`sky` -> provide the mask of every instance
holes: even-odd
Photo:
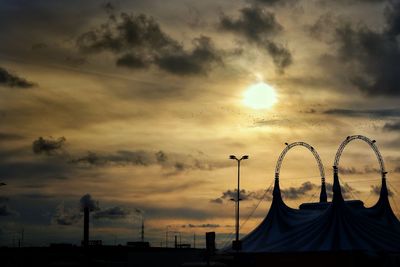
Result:
[[[400,140],[400,2],[387,0],[244,0],[98,1],[2,0],[0,6],[0,182],[7,184],[0,187],[0,246],[14,246],[24,236],[23,245],[41,246],[61,242],[79,244],[82,238],[82,202],[86,200],[94,205],[91,215],[91,239],[101,239],[106,244],[123,244],[140,239],[140,221],[145,220],[145,239],[155,246],[165,246],[165,233],[181,236],[182,242],[192,243],[195,234],[198,246],[203,246],[205,231],[217,232],[217,246],[229,245],[234,231],[234,204],[230,199],[234,196],[237,180],[237,165],[228,155],[250,155],[241,165],[241,235],[246,234],[259,224],[266,214],[271,202],[271,191],[277,159],[287,143],[306,141],[318,151],[324,165],[327,183],[332,183],[332,167],[337,149],[347,136],[360,134],[375,140],[385,162],[393,211],[399,216]],[[340,161],[340,177],[346,199],[361,199],[368,207],[377,202],[380,183],[379,165],[374,153],[366,143],[356,139],[346,147]],[[280,174],[280,182],[285,202],[295,209],[302,203],[318,201],[320,176],[314,156],[305,147],[294,147],[284,158]],[[246,102],[245,96],[250,87],[261,83],[268,85],[276,96],[275,103],[268,98],[269,107],[259,108]]]

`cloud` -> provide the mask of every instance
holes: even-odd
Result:
[[[363,174],[364,172],[359,170],[354,167],[339,167],[339,173],[344,175],[348,174],[352,175],[353,174]]]
[[[259,3],[268,6],[283,6],[291,4],[292,5],[298,2],[298,0],[253,0],[255,3]]]
[[[64,204],[65,203],[62,203],[56,207],[56,209],[55,213],[52,218],[52,223],[55,224],[67,226],[72,225],[78,224],[81,220],[82,219],[82,215],[79,211],[78,209],[65,209]]]
[[[308,193],[316,188],[321,187],[319,186],[314,184],[308,181],[306,182],[305,182],[298,187],[290,187],[286,189],[285,188],[281,189],[282,196],[283,198],[292,199],[298,199],[304,196]]]
[[[229,17],[224,14],[221,14],[220,21],[220,27],[224,30],[229,31],[240,34],[250,41],[258,43],[264,42],[265,38],[269,38],[277,34],[283,30],[283,28],[277,21],[275,17],[274,13],[265,10],[259,7],[255,6],[250,7],[246,7],[240,10],[240,17],[237,19],[233,19]]]
[[[0,132],[0,141],[12,141],[19,140],[23,139],[23,136],[17,134],[11,133]]]
[[[343,183],[345,184],[341,184],[341,192],[343,197],[346,198],[351,198],[351,197],[353,193],[357,193],[358,191],[351,187],[348,183]],[[331,198],[333,197],[333,184],[329,183],[326,183],[326,187],[327,195],[330,199]]]
[[[271,199],[269,195],[265,193],[265,190],[247,191],[245,189],[241,189],[239,194],[239,198],[243,201],[248,200],[261,200],[266,197],[267,201]],[[229,190],[223,191],[221,196],[215,199],[211,199],[210,202],[216,204],[223,204],[226,200],[230,201],[233,200],[237,200],[237,189],[233,190],[227,189]]]
[[[369,165],[365,165],[364,168],[365,169],[358,169],[354,167],[339,167],[339,173],[345,175],[365,174],[374,173],[380,173],[380,170],[376,168],[370,167]]]
[[[32,193],[22,194],[21,196],[32,199],[51,199],[56,198],[56,195],[49,194],[45,193],[39,193],[35,192],[37,193]]]
[[[249,6],[251,7],[246,7],[240,10],[240,17],[236,19],[233,19],[221,13],[219,25],[221,30],[235,33],[240,35],[245,38],[249,42],[255,44],[260,48],[267,52],[271,56],[276,67],[279,72],[283,72],[285,68],[292,64],[292,56],[289,50],[284,45],[274,42],[271,38],[282,32],[284,28],[278,22],[275,17],[275,14],[260,7],[256,6]]]
[[[80,202],[80,207],[82,211],[85,208],[89,208],[90,211],[100,210],[99,209],[98,201],[95,201],[90,194],[85,194],[85,195],[81,197]]]
[[[356,117],[377,118],[391,118],[400,117],[400,109],[394,108],[396,109],[368,109],[364,110],[350,109],[329,109],[323,112],[324,114],[333,115],[337,115],[351,117]]]
[[[386,131],[399,131],[400,129],[400,121],[395,121],[397,122],[389,123],[385,123],[383,127],[383,130]]]
[[[214,199],[211,199],[210,202],[212,203],[219,204],[223,204],[223,202],[222,198],[218,198]]]
[[[3,216],[9,216],[18,215],[18,213],[10,209],[7,204],[3,204],[1,205],[0,206],[0,217]],[[7,197],[0,196],[0,203],[5,203],[9,201],[9,198]]]
[[[101,155],[91,151],[87,152],[87,155],[76,159],[72,159],[71,163],[85,163],[91,165],[95,165],[99,166],[106,165],[139,165],[146,166],[150,164],[154,164],[154,160],[153,155],[145,151],[140,150],[134,151],[121,150],[114,153],[116,154]]]
[[[2,85],[8,87],[25,89],[30,88],[35,86],[35,84],[26,80],[26,79],[20,77],[15,74],[11,73],[5,69],[1,67],[0,68],[0,86]]]
[[[116,65],[120,67],[126,67],[132,69],[138,69],[147,68],[149,64],[148,62],[144,62],[146,61],[139,55],[138,55],[131,53],[127,53],[118,58],[116,62]]]
[[[0,154],[0,174],[2,178],[13,179],[23,179],[26,186],[30,185],[28,181],[29,179],[33,182],[36,187],[38,182],[43,183],[47,179],[61,179],[65,180],[66,178],[71,176],[76,173],[74,169],[66,163],[63,159],[56,158],[36,159],[31,160],[33,161],[24,160],[16,161],[5,157],[3,158]]]
[[[39,138],[33,141],[32,146],[33,152],[36,154],[40,154],[53,155],[55,154],[62,149],[66,140],[66,138],[65,137],[61,137],[55,140],[51,138],[47,139],[42,138],[44,137],[39,137]]]
[[[131,213],[130,211],[123,208],[123,207],[116,206],[114,207],[113,207],[98,211],[93,214],[93,218],[98,219],[104,219],[102,218],[109,219],[119,219],[128,217]]]
[[[216,168],[224,167],[227,165],[216,162],[209,162],[203,159],[199,159],[191,155],[181,154],[168,154],[161,150],[155,153],[151,151],[139,150],[119,150],[112,154],[100,154],[88,151],[87,155],[70,160],[69,162],[73,164],[87,164],[93,166],[110,166],[114,165],[121,166],[129,165],[140,166],[144,166],[159,165],[168,171],[165,175],[172,175],[191,170],[212,170]]]
[[[371,193],[372,193],[376,195],[380,195],[381,186],[375,185],[371,185]],[[393,192],[388,188],[387,188],[388,190],[388,194],[389,196],[393,196]]]
[[[191,75],[206,74],[216,63],[222,63],[221,57],[209,37],[201,36],[192,40],[192,49],[188,51],[178,42],[165,33],[154,19],[144,14],[133,15],[133,14],[122,13],[118,16],[114,15],[110,9],[109,19],[98,28],[82,34],[77,38],[77,44],[81,51],[88,53],[98,53],[104,51],[111,51],[116,57],[116,65],[120,67],[125,67],[131,69],[144,69],[150,66],[156,66],[163,70],[176,75]]]
[[[281,194],[284,199],[297,200],[310,195],[310,193],[316,190],[320,190],[321,186],[318,184],[311,183],[310,181],[306,181],[297,187],[281,188]],[[265,193],[267,191],[263,190],[247,191],[245,189],[241,189],[240,194],[240,198],[243,200],[260,200],[264,199],[268,201],[272,200],[272,191]],[[211,199],[210,202],[216,204],[223,204],[225,200],[237,199],[237,190],[227,190],[223,192],[221,196],[215,199]],[[341,188],[343,197],[348,198],[354,192],[359,192],[346,183],[340,186]],[[332,198],[333,195],[332,190],[332,183],[326,183],[326,188],[328,197]]]
[[[16,211],[12,210],[7,206],[9,205],[0,205],[0,217],[5,216],[11,216],[18,215],[18,213]]]
[[[165,54],[158,57],[155,61],[159,68],[167,71],[174,74],[182,75],[205,74],[209,71],[214,63],[222,63],[222,59],[219,55],[210,38],[205,36],[200,36],[202,37],[196,38],[192,41],[194,49],[190,52],[180,51],[172,53]]]
[[[356,25],[346,22],[334,22],[334,36],[332,44],[336,48],[335,58],[340,63],[342,70],[352,84],[362,92],[369,96],[400,96],[400,74],[400,66],[398,63],[400,60],[400,48],[397,36],[400,32],[399,22],[400,20],[400,3],[391,0],[385,12],[385,25],[379,30],[372,29],[365,25],[359,23]]]

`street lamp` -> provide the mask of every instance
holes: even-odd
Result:
[[[231,155],[230,154],[229,159],[236,160],[238,165],[238,172],[237,179],[238,177],[237,184],[237,196],[236,200],[234,199],[230,199],[236,202],[236,220],[235,224],[236,236],[235,241],[233,241],[232,246],[233,249],[238,251],[241,250],[241,244],[239,240],[239,203],[241,199],[240,198],[240,163],[242,160],[246,160],[250,157],[247,155],[243,155],[239,160],[235,155]]]

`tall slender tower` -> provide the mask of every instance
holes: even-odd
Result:
[[[84,224],[83,241],[83,245],[84,247],[88,247],[89,241],[89,207],[84,207]]]
[[[144,219],[142,214],[142,218],[141,233],[141,242],[144,242]]]

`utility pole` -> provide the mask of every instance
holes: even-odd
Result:
[[[144,219],[142,215],[142,219],[141,234],[141,242],[144,242]]]

